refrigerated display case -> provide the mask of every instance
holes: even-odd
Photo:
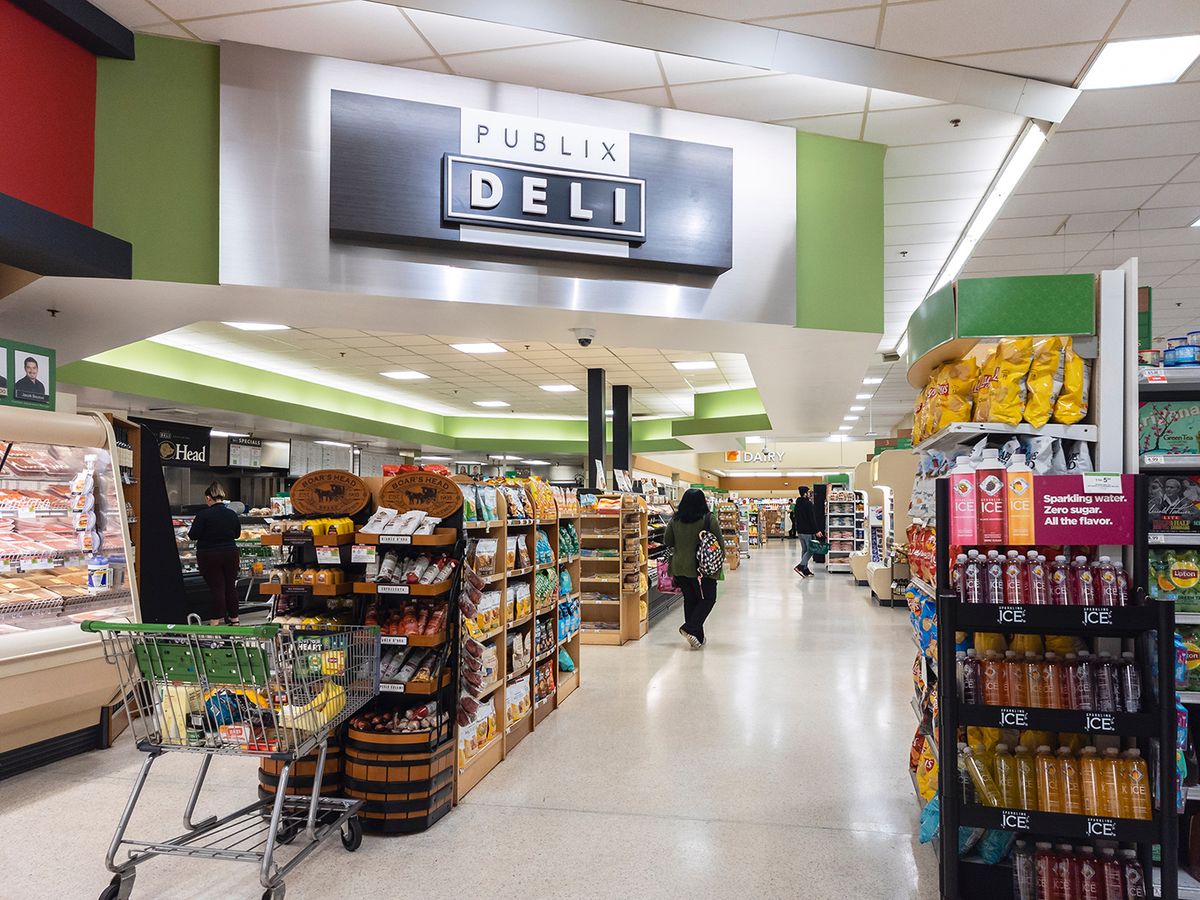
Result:
[[[99,640],[78,628],[83,619],[138,621],[140,616],[127,509],[119,466],[126,450],[118,447],[111,424],[101,415],[0,409],[0,604],[0,773],[7,775],[106,743],[108,710],[119,694],[113,667],[105,663]]]

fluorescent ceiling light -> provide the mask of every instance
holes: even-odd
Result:
[[[575,392],[579,390],[576,386],[568,384],[551,384],[540,386],[543,391],[555,393],[564,393]]]
[[[399,370],[395,371],[381,372],[382,376],[397,380],[422,380],[431,377],[426,374],[412,370]]]
[[[473,343],[451,344],[451,347],[462,352],[472,354],[488,354],[503,353],[507,352],[503,347],[491,342],[482,342],[480,343]]]
[[[860,405],[850,406],[849,409],[852,412],[859,412],[864,411],[867,407]]]
[[[760,444],[765,442],[764,438],[760,436],[747,436],[744,441],[748,444],[752,443],[755,444]]]
[[[1200,55],[1200,35],[1181,36],[1112,42],[1106,43],[1078,87],[1083,90],[1117,88],[1176,82]]]
[[[872,398],[874,394],[868,393],[859,393],[855,395],[855,400],[868,400]]]
[[[347,448],[351,448],[353,445],[349,443],[329,440],[317,440],[313,442],[320,445],[333,446]]]
[[[856,415],[847,415],[843,417],[843,421],[848,422],[852,422],[857,421],[861,418]]]
[[[1031,165],[1045,138],[1045,134],[1035,123],[1030,122],[998,174],[981,205],[980,205],[931,289],[930,293],[936,292],[952,281],[962,269],[978,241],[983,237],[1010,195]]]
[[[680,362],[674,362],[673,365],[677,370],[686,371],[694,371],[709,370],[717,368],[717,364],[713,361],[684,361]]]
[[[242,438],[251,436],[247,433],[232,432],[214,429],[209,432],[211,436],[228,438],[233,437]]]
[[[509,402],[502,400],[484,400],[480,401],[474,401],[474,405],[486,408],[502,408],[510,406]]]
[[[862,380],[864,385],[876,385],[881,383],[883,379],[879,377],[866,377]]]
[[[289,330],[290,326],[280,324],[245,322],[223,322],[222,324],[244,331],[270,331]]]
[[[548,461],[535,459],[523,459],[519,461],[528,465],[551,465],[552,463]]]
[[[416,458],[422,461],[448,461],[453,458],[449,456],[433,455],[423,455]]]

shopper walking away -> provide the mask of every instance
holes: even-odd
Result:
[[[813,554],[809,546],[814,537],[821,538],[824,533],[817,521],[815,508],[810,496],[809,486],[799,486],[798,495],[793,507],[793,523],[802,545],[802,556],[800,562],[794,567],[794,571],[803,577],[811,577],[814,573],[807,567]]]
[[[716,536],[721,534],[702,490],[693,488],[685,492],[674,515],[666,527],[663,544],[674,551],[669,564],[669,573],[684,595],[684,623],[678,630],[694,650],[705,645],[704,623],[715,604],[718,578],[722,575],[723,553],[718,542],[715,554],[711,541],[702,541],[702,535]],[[697,558],[702,550],[704,559]]]
[[[215,481],[205,491],[206,507],[196,515],[189,531],[189,537],[196,542],[197,566],[209,589],[212,607],[210,624],[218,625],[225,621],[233,625],[240,625],[237,580],[240,567],[240,556],[235,542],[241,531],[239,516],[225,504],[226,496],[221,485]]]

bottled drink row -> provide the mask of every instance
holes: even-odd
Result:
[[[1087,651],[1066,654],[1026,652],[1022,655],[1010,650],[1001,655],[996,651],[987,651],[981,658],[975,649],[957,652],[962,703],[1102,712],[1140,712],[1142,703],[1141,676],[1132,652],[1123,652],[1119,659],[1106,652],[1095,657]]]
[[[1080,554],[1069,561],[1065,555],[1055,555],[1052,560],[1034,550],[1024,553],[1009,549],[1005,555],[996,550],[981,551],[973,549],[957,555],[950,575],[962,603],[1117,607],[1130,606],[1130,579],[1121,562],[1115,562],[1106,555],[1092,562]]]
[[[1094,746],[1085,746],[1077,756],[1066,746],[1053,753],[1048,745],[1039,746],[1035,754],[1020,745],[1011,753],[1007,745],[999,742],[991,752],[978,745],[974,749],[964,744],[959,745],[960,780],[965,802],[984,806],[1045,812],[1148,820],[1152,818],[1149,775],[1146,763],[1136,748],[1120,753],[1114,747],[1101,752]]]
[[[1032,849],[1027,841],[1016,841],[1012,855],[1014,870],[1014,900],[1140,900],[1149,896],[1144,872],[1135,851],[1106,848],[1097,852],[1090,846],[1073,847],[1068,844],[1037,843]]]

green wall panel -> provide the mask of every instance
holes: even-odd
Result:
[[[883,164],[886,146],[798,132],[796,159],[796,204],[797,226],[796,281],[796,323],[797,327],[877,333],[883,332]]]
[[[101,57],[97,61],[94,227],[133,243],[133,277],[139,279],[216,284],[219,276],[219,52],[218,46],[137,34],[135,61]]]
[[[1089,274],[1075,275],[1015,276],[999,278],[963,279],[957,283],[957,315],[959,336],[977,338],[1014,335],[1071,335],[1094,334],[1096,327],[1096,276]]]

